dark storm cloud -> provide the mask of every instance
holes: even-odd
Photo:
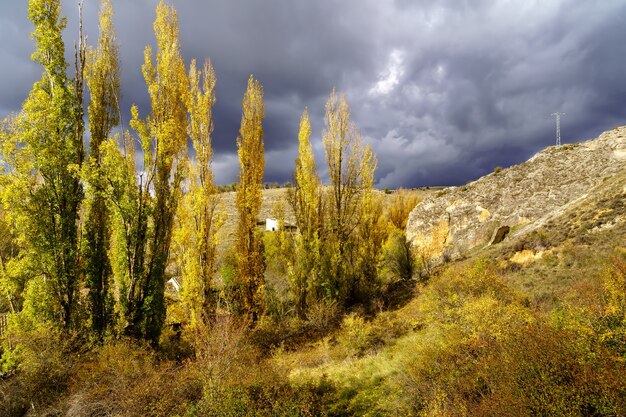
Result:
[[[564,110],[562,135],[565,142],[590,138],[623,121],[626,105],[626,4],[619,0],[592,1],[433,1],[241,0],[171,0],[178,10],[184,58],[212,59],[218,77],[214,140],[216,179],[222,183],[234,182],[238,171],[235,142],[241,115],[241,101],[248,77],[252,72],[265,87],[266,181],[290,181],[297,149],[297,131],[301,112],[307,105],[312,119],[315,154],[324,178],[324,157],[321,143],[324,103],[333,85],[347,96],[355,121],[378,155],[377,185],[385,187],[464,183],[501,166],[522,161],[554,141],[554,123],[549,113]],[[26,17],[26,1],[0,3],[0,111],[3,115],[16,110],[41,71],[28,60],[33,47],[28,35],[32,28]],[[141,71],[144,46],[154,43],[152,29],[156,0],[114,1],[115,22],[121,46],[123,105],[126,120],[131,103],[137,103],[143,116],[150,109]],[[92,44],[97,39],[97,0],[85,0],[85,28]],[[76,28],[76,8],[73,2],[63,3],[70,22],[65,34],[69,58]]]

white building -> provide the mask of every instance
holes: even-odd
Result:
[[[266,231],[278,231],[279,229],[279,223],[277,219],[267,218],[266,221]]]
[[[177,294],[181,289],[181,284],[174,276],[167,281],[167,284],[171,285]]]

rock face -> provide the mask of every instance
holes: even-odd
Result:
[[[444,259],[458,259],[473,250],[530,232],[563,213],[569,208],[586,199],[593,197],[594,190],[608,180],[624,181],[626,169],[626,126],[605,132],[596,139],[578,143],[548,148],[538,153],[525,163],[492,173],[464,186],[447,188],[421,202],[411,213],[407,225],[407,237],[422,255],[436,263]]]

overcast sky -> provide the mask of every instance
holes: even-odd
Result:
[[[574,142],[591,138],[616,125],[626,124],[626,1],[622,0],[439,0],[170,0],[178,12],[184,58],[211,59],[217,72],[217,98],[213,142],[216,152],[214,164],[217,183],[235,182],[238,170],[235,142],[241,116],[241,101],[249,73],[260,80],[265,90],[266,181],[290,181],[297,152],[297,130],[301,112],[307,106],[311,115],[316,158],[322,177],[326,177],[322,142],[324,104],[333,86],[345,94],[361,134],[378,155],[377,186],[385,188],[462,184],[492,171],[494,167],[516,164],[555,142],[555,125],[551,112],[566,112],[562,120],[562,142]],[[34,45],[29,36],[33,25],[27,20],[27,1],[0,0],[0,117],[18,111],[31,86],[41,76],[41,68],[29,61]],[[155,43],[152,26],[157,0],[113,0],[116,28],[121,49],[123,112],[127,121],[131,103],[137,103],[143,116],[149,112],[148,96],[141,72],[144,46]],[[77,0],[62,2],[69,24],[64,34],[68,59],[72,57],[76,31]],[[98,0],[85,0],[84,26],[91,44],[97,41]]]

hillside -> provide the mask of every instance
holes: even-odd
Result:
[[[626,387],[612,379],[623,373],[626,305],[622,300],[626,291],[626,127],[619,127],[590,141],[544,150],[525,163],[488,175],[462,187],[450,187],[426,197],[411,213],[406,231],[418,254],[429,252],[434,269],[427,284],[418,286],[413,299],[399,309],[382,313],[368,321],[356,315],[349,315],[335,334],[303,349],[278,356],[275,361],[289,370],[290,380],[298,384],[326,381],[340,392],[335,408],[351,415],[512,415],[621,415],[625,410],[603,393],[606,388],[623,399]],[[606,343],[613,347],[611,360],[599,360]]]
[[[236,198],[236,192],[224,192],[219,194],[220,203],[219,207],[225,216],[225,221],[218,233],[218,246],[220,253],[222,253],[233,246],[236,238],[237,217]],[[285,222],[292,225],[296,223],[292,208],[288,201],[288,188],[279,188],[277,189],[266,189],[262,190],[262,195],[263,199],[257,221],[260,226],[269,218],[276,218],[276,209],[281,206],[284,211]],[[375,194],[382,199],[383,205],[389,205],[393,198],[394,192],[387,193],[376,190]],[[420,200],[432,195],[435,191],[423,188],[412,191]]]
[[[426,199],[413,210],[407,223],[407,237],[418,250],[429,252],[433,262],[438,263],[444,260],[454,260],[466,257],[490,244],[518,239],[550,224],[560,224],[561,233],[594,233],[599,230],[615,228],[619,230],[626,221],[623,202],[626,183],[626,127],[619,127],[601,134],[598,138],[583,142],[545,149],[526,162],[503,170],[498,169],[488,175],[461,187],[451,187]],[[577,225],[591,229],[564,231],[574,226],[568,223],[567,218],[582,220],[588,223]]]
[[[220,202],[220,208],[225,215],[224,223],[218,233],[218,243],[219,251],[222,252],[233,246],[236,238],[237,217],[236,200],[236,192],[225,192],[219,194]],[[287,200],[288,192],[288,188],[279,188],[277,189],[264,189],[262,192],[263,198],[259,215],[257,219],[258,222],[265,222],[267,218],[275,218],[275,207],[283,206],[286,223],[293,224],[295,220],[291,207]]]

